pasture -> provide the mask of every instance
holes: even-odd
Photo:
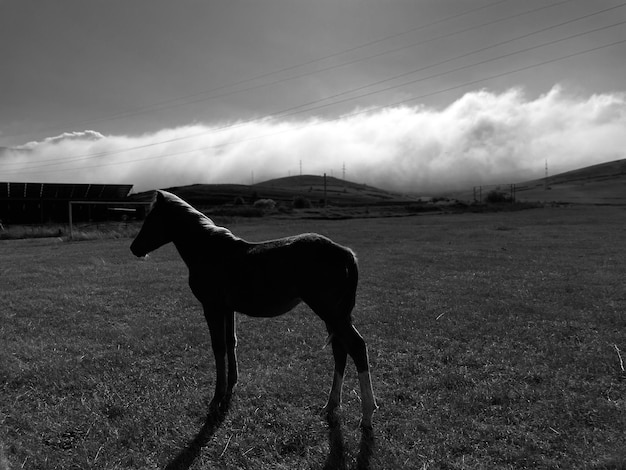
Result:
[[[541,208],[509,213],[444,215],[331,221],[291,220],[250,220],[228,225],[236,235],[255,241],[314,230],[354,249],[359,257],[360,279],[354,322],[368,343],[374,388],[380,408],[374,416],[374,436],[362,435],[357,427],[360,411],[356,370],[350,361],[346,373],[343,410],[330,424],[319,414],[331,384],[332,359],[323,323],[304,305],[277,319],[254,319],[238,316],[240,379],[230,409],[222,421],[207,419],[207,407],[213,393],[214,367],[209,335],[200,307],[188,289],[186,268],[171,244],[140,262],[129,253],[130,238],[64,242],[53,239],[0,241],[0,443],[0,468],[55,469],[189,468],[194,469],[298,469],[369,468],[373,469],[626,468],[626,242],[626,207]]]

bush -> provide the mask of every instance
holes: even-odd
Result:
[[[511,202],[511,197],[507,194],[503,192],[495,190],[491,190],[487,195],[485,200],[489,203],[494,203]]]
[[[254,202],[253,207],[260,210],[269,212],[275,209],[276,205],[275,201],[271,199],[259,199]]]
[[[298,196],[293,198],[293,207],[296,209],[307,209],[312,207],[312,204],[310,200],[302,196]]]

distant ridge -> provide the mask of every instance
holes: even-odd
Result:
[[[322,203],[325,196],[328,204],[340,206],[399,204],[414,201],[414,197],[332,177],[326,176],[326,186],[324,190],[324,177],[315,175],[298,175],[274,179],[257,183],[252,185],[230,184],[199,184],[167,188],[166,190],[175,194],[193,204],[207,206],[233,203],[237,198],[243,198],[246,203],[251,203],[259,199],[272,199],[278,202],[291,202],[297,197],[305,198],[316,204]],[[152,190],[135,195],[135,199],[144,200],[152,197]]]
[[[517,198],[523,200],[596,204],[626,204],[626,158],[573,170],[544,178],[525,182],[516,185]]]
[[[316,186],[324,183],[324,177],[317,175],[296,175],[272,179],[255,184],[254,186],[263,187],[276,187],[305,188],[308,186]],[[330,176],[326,176],[326,182],[328,186],[356,189],[367,191],[367,190],[384,193],[397,195],[398,194],[378,188],[341,179]]]
[[[515,196],[518,201],[557,203],[598,204],[626,205],[626,158],[614,161],[593,165],[538,179],[515,184]],[[474,197],[474,191],[468,188],[467,190],[450,193],[447,196],[470,202]],[[489,191],[494,189],[497,185],[483,185],[481,193],[484,200]],[[508,194],[510,184],[502,184],[500,189]]]
[[[605,180],[619,179],[626,176],[626,159],[620,159],[577,169],[547,177],[548,184],[555,184],[572,183],[576,181]],[[544,182],[545,179],[539,180]]]
[[[573,170],[543,178],[515,184],[516,192],[516,199],[520,201],[626,205],[626,158]],[[235,184],[199,184],[167,188],[167,190],[176,194],[193,204],[208,206],[234,203],[236,198],[242,198],[249,204],[259,199],[272,199],[278,202],[292,202],[295,197],[302,197],[308,199],[315,204],[319,204],[324,198],[324,177],[315,175],[298,175],[268,180],[251,185]],[[326,195],[328,204],[339,206],[359,206],[404,204],[414,202],[420,198],[413,196],[326,176]],[[470,188],[464,191],[442,192],[440,195],[470,202],[474,199],[474,191]],[[138,200],[149,200],[152,196],[152,190],[132,196]],[[488,190],[496,185],[484,185],[482,193],[484,199]]]

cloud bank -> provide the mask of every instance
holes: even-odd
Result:
[[[516,182],[543,177],[546,158],[552,174],[607,161],[626,158],[626,93],[612,93],[581,96],[566,93],[561,87],[556,86],[545,94],[530,100],[519,88],[497,94],[484,90],[468,93],[442,110],[423,106],[389,108],[356,112],[334,119],[317,118],[291,122],[274,118],[223,125],[198,124],[136,136],[105,136],[95,131],[74,132],[26,144],[18,148],[0,150],[0,179],[11,181],[133,183],[136,191],[197,183],[248,183],[300,173],[300,161],[305,174],[331,174],[340,178],[345,163],[346,179],[398,191],[424,193],[466,188],[476,185]]]

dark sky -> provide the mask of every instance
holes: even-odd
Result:
[[[102,135],[135,138],[196,125],[213,129],[260,118],[270,118],[274,124],[336,119],[362,109],[393,109],[401,105],[443,111],[469,93],[485,90],[498,96],[512,89],[521,90],[529,103],[557,87],[583,100],[598,94],[622,95],[626,86],[626,42],[626,2],[603,0],[500,0],[91,0],[0,0],[0,147],[15,147],[57,136],[89,130]]]

